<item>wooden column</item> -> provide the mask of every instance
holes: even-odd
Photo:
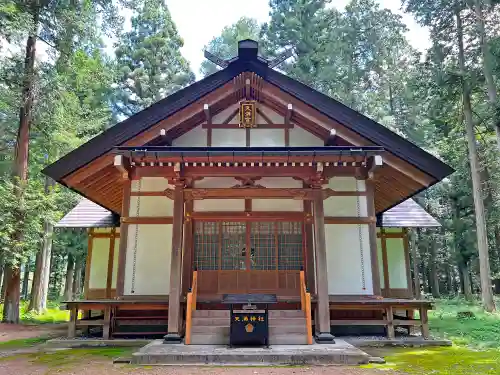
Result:
[[[181,312],[180,305],[181,283],[182,249],[183,233],[184,211],[184,187],[182,182],[178,181],[175,187],[173,195],[174,204],[173,211],[172,243],[171,250],[170,285],[168,313],[168,333],[165,337],[165,342],[172,343],[181,343],[180,333]]]
[[[312,219],[312,202],[309,200],[303,200],[304,207],[304,211],[306,215],[306,220],[304,224],[305,244],[305,258],[306,284],[308,289],[311,294],[316,294],[315,268],[314,259],[314,239]]]
[[[384,228],[381,228],[380,231],[381,244],[382,258],[383,265],[384,285],[384,297],[390,297],[390,287],[389,272],[388,265],[387,248],[385,232]]]
[[[92,253],[93,241],[93,228],[90,228],[88,232],[88,240],[87,245],[88,243],[86,262],[85,274],[84,287],[84,299],[88,299],[89,291],[90,272],[91,266]]]
[[[191,216],[193,209],[194,201],[190,200],[185,202],[185,211],[186,219],[184,225],[184,241],[182,257],[182,296],[187,295],[191,283],[193,266],[193,222]]]
[[[372,275],[373,295],[381,295],[381,290],[379,268],[378,260],[377,237],[377,233],[376,222],[371,221],[368,225],[369,225],[369,243],[370,247],[371,269]],[[375,218],[376,214],[375,209],[375,203],[374,190],[375,192],[374,181],[371,179],[365,180],[367,208],[367,216],[371,218]]]
[[[118,298],[123,297],[124,293],[124,283],[125,275],[126,257],[128,237],[128,230],[129,224],[123,221],[120,226],[120,241],[118,263],[117,277],[116,296]],[[128,217],[129,215],[130,202],[131,184],[131,180],[128,179],[123,181],[123,190],[122,213],[122,217]]]
[[[110,243],[109,247],[108,260],[107,269],[106,292],[106,298],[109,299],[111,298],[112,281],[113,275],[113,269],[114,253],[115,247],[116,231],[116,227],[113,227],[111,231]]]
[[[329,305],[328,284],[327,265],[324,216],[323,197],[322,189],[318,189],[313,200],[314,228],[315,251],[317,290],[317,320],[315,321],[317,334],[316,341],[320,343],[333,343],[333,337],[330,332],[330,318]]]

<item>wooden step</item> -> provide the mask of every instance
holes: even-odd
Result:
[[[192,319],[192,326],[208,326],[212,325],[221,326],[225,326],[223,325],[229,326],[230,322],[229,317],[214,318],[214,317],[197,317]]]
[[[290,318],[304,318],[305,316],[303,311],[299,310],[270,310],[269,313],[269,320],[273,319]]]
[[[228,310],[197,310],[193,311],[193,318],[225,318],[229,319],[230,315],[230,311]]]
[[[147,326],[156,325],[167,325],[168,323],[168,319],[162,318],[164,319],[152,319],[148,320],[144,319],[139,320],[131,319],[124,319],[116,322],[116,326],[118,327],[123,326],[144,326],[149,325]]]
[[[303,325],[283,326],[281,326],[269,327],[269,332],[270,336],[278,334],[295,333],[307,334],[307,330],[305,324]]]

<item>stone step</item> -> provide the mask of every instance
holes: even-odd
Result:
[[[293,333],[287,332],[289,333],[272,334],[270,333],[269,337],[269,341],[270,345],[307,345],[307,338],[305,333]]]
[[[283,318],[279,319],[273,318],[275,319],[269,319],[269,326],[277,326],[298,325],[304,325],[307,323],[306,322],[305,318]]]
[[[305,325],[293,325],[291,326],[270,326],[269,329],[269,334],[270,338],[271,336],[279,334],[294,333],[306,334],[307,330]]]
[[[202,325],[209,326],[213,325],[220,326],[229,326],[230,322],[229,317],[216,318],[212,317],[197,317],[192,319],[192,326],[198,326]]]
[[[230,329],[229,325],[225,325],[227,326],[192,326],[191,333],[201,333],[205,334],[214,333],[214,334],[223,333],[229,335],[229,331]]]
[[[299,365],[303,366],[318,365],[352,365],[367,364],[370,358],[368,354],[348,344],[344,340],[337,339],[335,344],[325,345],[308,345],[272,346],[268,348],[227,348],[228,338],[206,335],[196,335],[193,341],[201,339],[200,344],[205,344],[211,340],[211,344],[203,345],[187,345],[164,344],[162,340],[157,340],[147,345],[132,355],[132,364],[141,365],[185,365],[268,366]],[[221,338],[227,340],[221,342]]]
[[[192,333],[191,338],[191,345],[229,345],[229,332],[227,335],[223,334],[215,334],[211,333],[207,334],[201,333]]]

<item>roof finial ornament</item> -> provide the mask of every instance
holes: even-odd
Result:
[[[225,60],[213,54],[207,50],[204,50],[204,57],[216,65],[224,69],[225,68],[227,68],[229,64],[227,60]]]

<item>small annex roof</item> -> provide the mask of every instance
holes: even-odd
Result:
[[[118,225],[118,220],[115,220],[116,215],[93,202],[84,198],[56,224],[56,228],[88,228],[111,227]],[[441,227],[440,223],[423,208],[412,199],[408,199],[379,216],[377,221],[378,226],[387,227],[403,227],[407,228],[416,227]]]
[[[117,226],[118,221],[113,213],[93,202],[85,198],[83,198],[80,202],[59,221],[55,226],[57,228],[104,228]]]
[[[409,228],[416,227],[414,228],[423,227],[440,227],[441,225],[438,221],[416,202],[412,199],[408,199],[386,211],[377,217],[377,226],[386,227],[398,227]]]

